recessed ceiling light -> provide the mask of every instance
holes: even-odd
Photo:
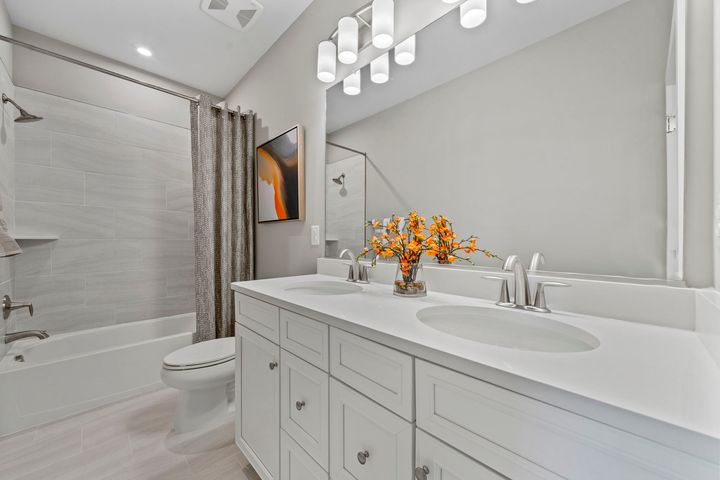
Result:
[[[151,50],[147,48],[142,46],[138,46],[136,49],[137,53],[138,53],[143,56],[147,57],[151,57],[153,54]]]

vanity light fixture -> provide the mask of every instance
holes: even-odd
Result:
[[[416,35],[412,35],[412,36],[403,41],[395,46],[394,53],[395,62],[399,65],[404,66],[410,65],[415,61],[416,41]]]
[[[443,3],[449,4],[453,4],[458,2],[460,0],[442,0]]]
[[[529,4],[534,2],[536,0],[515,0],[520,4]]]
[[[374,0],[372,4],[372,43],[375,47],[383,49],[391,46],[394,40],[394,0]]]
[[[346,77],[343,81],[343,89],[344,93],[351,96],[355,96],[361,94],[361,71],[359,70]]]
[[[352,17],[342,17],[338,23],[338,37],[337,56],[339,61],[344,64],[352,64],[356,62],[358,57],[358,23],[356,19]]]
[[[386,83],[389,79],[389,52],[387,52],[382,55],[371,61],[370,68],[371,76],[371,80],[373,83],[380,84]]]
[[[460,7],[460,22],[463,27],[468,29],[477,27],[484,23],[487,18],[487,0],[466,0]]]
[[[317,76],[318,79],[323,82],[328,83],[334,82],[336,77],[336,56],[337,49],[335,44],[331,40],[321,41],[318,47],[318,53]]]
[[[143,46],[139,46],[136,48],[136,52],[143,56],[147,57],[151,57],[154,53],[148,48]]]

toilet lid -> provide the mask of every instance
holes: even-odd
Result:
[[[235,339],[231,337],[206,341],[184,347],[169,354],[162,360],[165,366],[173,368],[209,366],[218,364],[231,360],[235,357]]]

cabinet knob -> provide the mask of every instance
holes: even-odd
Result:
[[[270,370],[274,370],[278,365],[278,363],[274,361],[272,362],[270,362],[269,365]]]
[[[418,480],[427,480],[428,476],[430,472],[429,468],[426,466],[421,466],[423,467],[419,467],[415,468],[415,479]]]
[[[368,451],[366,450],[364,451],[358,452],[357,457],[358,461],[361,465],[365,465],[366,462],[369,457],[370,456]]]
[[[297,401],[295,405],[297,410],[300,411],[301,411],[306,404],[305,401]]]

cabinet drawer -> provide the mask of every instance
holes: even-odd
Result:
[[[330,332],[330,370],[331,374],[409,421],[414,421],[413,384],[413,360],[410,356],[360,337],[331,327]]]
[[[278,307],[242,294],[235,293],[235,306],[236,322],[237,322],[277,344],[279,343],[279,322],[280,310]]]
[[[411,424],[337,381],[330,379],[330,475],[333,480],[388,480],[411,479],[413,467],[413,432]]]
[[[441,367],[418,360],[416,364],[417,376],[417,426],[513,480],[562,478],[588,480],[625,479],[641,480],[674,479],[716,479],[717,467],[708,462],[603,424]]]
[[[426,468],[424,472],[428,480],[436,479],[449,480],[507,480],[507,478],[484,466],[424,432],[417,429],[416,434],[416,470]],[[415,475],[417,480],[421,480],[423,473]]]
[[[329,348],[329,327],[325,324],[285,310],[280,310],[280,345],[285,349],[306,361],[327,372],[328,368]]]
[[[281,350],[281,426],[292,437],[325,469],[328,469],[329,429],[328,424],[329,377],[327,373],[322,371],[288,352]]]
[[[328,474],[285,432],[281,432],[281,440],[280,447],[281,451],[280,458],[281,458],[280,465],[281,480],[328,480]]]

